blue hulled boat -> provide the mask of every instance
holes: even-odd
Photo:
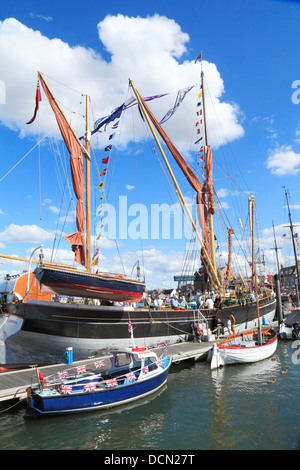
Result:
[[[129,302],[138,302],[142,297],[145,287],[145,283],[141,281],[126,278],[119,274],[115,275],[90,273],[73,269],[59,269],[41,265],[35,269],[35,277],[39,280],[41,288],[41,292],[71,296],[85,297],[103,300]]]
[[[164,357],[158,358],[155,352],[147,348],[129,347],[122,350],[112,350],[111,366],[102,372],[103,361],[95,362],[95,370],[88,371],[84,365],[72,370],[64,370],[54,377],[44,378],[37,369],[38,384],[28,389],[27,409],[24,417],[57,415],[109,408],[127,403],[144,397],[156,391],[166,383],[170,366],[172,361],[171,357]]]

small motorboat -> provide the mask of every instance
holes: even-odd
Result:
[[[214,343],[213,348],[209,351],[208,358],[212,370],[225,365],[230,364],[247,363],[256,362],[267,358],[273,355],[276,350],[278,341],[276,332],[273,328],[264,327],[262,328],[244,332],[234,336],[230,336],[226,339],[218,343]]]
[[[279,337],[282,339],[286,339],[299,340],[300,338],[300,310],[296,309],[291,312],[288,316],[279,326]]]
[[[27,406],[25,417],[59,415],[109,408],[127,403],[144,397],[156,391],[166,383],[170,366],[172,361],[170,356],[158,358],[155,352],[147,348],[130,347],[120,350],[112,350],[111,365],[108,369],[101,372],[105,361],[98,361],[94,364],[95,369],[89,370],[84,366],[79,366],[74,369],[65,370],[52,377],[44,378],[37,368],[38,383],[27,390]]]

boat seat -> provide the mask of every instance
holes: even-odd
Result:
[[[244,340],[240,342],[239,345],[241,347],[254,347],[256,344],[256,342],[252,340],[248,340],[246,341]]]

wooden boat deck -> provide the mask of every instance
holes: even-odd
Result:
[[[21,399],[26,397],[26,389],[31,386],[31,382],[37,383],[35,365],[34,363],[31,368],[8,372],[4,372],[0,374],[0,402],[16,399]],[[185,360],[191,360],[195,361],[203,359],[210,349],[215,341],[211,342],[185,342],[171,345],[168,349],[168,353],[172,356],[175,365]],[[71,364],[60,363],[48,366],[38,367],[44,377],[51,375],[68,368],[84,365],[88,368],[90,363],[92,367],[96,361],[101,360],[106,361],[108,367],[110,365],[109,356],[102,356],[79,361],[75,361]],[[160,348],[155,348],[154,350],[159,356],[163,350]]]

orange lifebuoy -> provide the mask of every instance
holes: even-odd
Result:
[[[117,278],[124,279],[124,276],[123,276],[119,274],[114,277]]]

